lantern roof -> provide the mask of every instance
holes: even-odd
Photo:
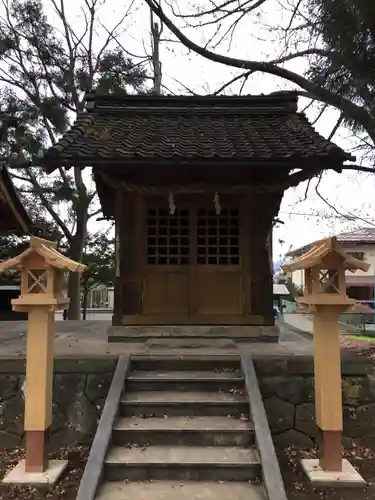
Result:
[[[298,258],[282,266],[284,272],[292,272],[297,270],[308,269],[320,265],[324,266],[325,259],[329,256],[337,256],[341,267],[352,272],[359,270],[363,271],[367,271],[371,265],[346,253],[335,236],[316,242],[315,246]]]
[[[72,272],[83,272],[87,267],[83,264],[75,261],[62,255],[57,249],[57,243],[37,237],[31,237],[29,243],[30,247],[17,256],[0,263],[0,272],[9,269],[19,269],[25,267],[25,259],[31,255],[36,254],[42,257],[49,266],[63,270],[68,270]]]

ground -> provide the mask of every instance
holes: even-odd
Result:
[[[316,458],[316,451],[306,450],[297,450],[290,448],[278,453],[282,473],[287,494],[288,500],[354,500],[373,500],[375,497],[375,454],[372,450],[362,447],[353,447],[352,449],[346,450],[344,455],[368,483],[367,487],[361,488],[314,488],[303,471],[300,462],[302,458]]]
[[[53,489],[49,490],[40,490],[30,487],[13,487],[0,484],[0,500],[9,500],[13,499],[22,500],[75,500],[80,479],[84,469],[89,450],[89,447],[80,447],[60,449],[50,455],[51,458],[66,459],[70,462],[63,476]],[[0,479],[4,476],[8,470],[14,467],[24,456],[24,451],[21,447],[7,452],[2,452],[0,456]]]
[[[314,458],[314,452],[303,450],[289,449],[279,452],[280,463],[289,500],[354,500],[375,500],[375,453],[369,449],[357,447],[346,451],[346,456],[354,466],[358,468],[361,474],[370,484],[365,488],[357,489],[313,489],[300,465],[300,458]],[[55,354],[61,356],[74,354],[83,357],[98,353],[102,356],[132,351],[134,346],[130,344],[107,345],[106,330],[109,324],[107,318],[103,321],[67,322],[56,322]],[[69,467],[56,487],[50,491],[38,491],[32,488],[13,488],[0,484],[0,500],[71,500],[75,499],[80,480],[88,453],[87,446],[60,450],[53,454],[53,458],[68,458]],[[283,324],[280,344],[271,345],[257,344],[251,346],[251,350],[262,353],[266,351],[275,354],[288,352],[297,355],[309,354],[313,349],[310,334],[298,335],[301,330],[308,332],[311,326],[306,318],[299,318],[300,315],[287,315],[293,319],[293,324]],[[26,322],[0,323],[0,355],[8,359],[25,355]],[[342,337],[342,348],[352,350],[359,355],[375,360],[375,342]],[[0,478],[23,457],[23,449],[19,449],[0,454]]]
[[[312,457],[316,456],[315,452],[303,450],[287,449],[278,453],[288,498],[288,500],[354,500],[373,500],[375,496],[375,453],[368,449],[360,447],[345,451],[345,455],[369,483],[366,488],[346,489],[316,489],[311,486],[300,465],[300,458]],[[81,478],[88,453],[88,447],[76,447],[78,448],[60,449],[51,456],[58,458],[65,458],[69,460],[69,467],[59,483],[51,490],[39,491],[34,488],[18,488],[0,485],[0,500],[75,500],[80,478]],[[2,477],[8,469],[13,467],[22,458],[24,453],[22,449],[18,449],[2,454],[0,460],[0,477]]]
[[[375,345],[374,338],[370,341],[366,339],[353,337],[344,337],[341,341],[342,348],[356,353],[357,355],[365,357],[374,361],[375,359]]]

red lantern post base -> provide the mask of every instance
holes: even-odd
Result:
[[[342,456],[341,449],[342,435],[341,431],[335,431],[324,430],[322,433],[322,447],[321,454],[319,462],[320,467],[325,471],[330,472],[338,472],[342,471]]]
[[[46,431],[44,430],[42,431],[26,431],[26,449],[25,468],[25,472],[30,473],[41,473],[46,471],[48,464],[46,449]]]

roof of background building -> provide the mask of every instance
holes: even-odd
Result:
[[[350,245],[360,245],[375,244],[375,227],[367,227],[365,228],[360,228],[356,230],[341,233],[335,237],[340,243]],[[292,250],[285,255],[292,257],[296,256],[301,255],[311,249],[314,245],[318,244],[321,240],[317,240],[308,244]]]
[[[42,163],[49,172],[60,166],[92,166],[101,163],[106,166],[112,162],[141,162],[198,160],[249,161],[262,163],[271,162],[289,162],[303,166],[303,161],[317,159],[324,168],[338,168],[345,160],[354,160],[352,156],[317,133],[304,114],[297,112],[298,97],[295,92],[253,96],[165,96],[103,95],[93,92],[86,95],[86,107],[69,131],[65,133],[59,142],[45,152]]]

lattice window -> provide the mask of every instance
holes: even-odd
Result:
[[[327,270],[321,270],[319,274],[320,288],[321,292],[326,293],[339,293],[339,279],[337,271]]]
[[[220,214],[216,214],[215,209],[205,209],[203,208],[198,210],[197,225],[197,264],[228,265],[238,265],[240,261],[239,236],[239,214],[238,209],[222,209]]]
[[[147,263],[153,265],[185,265],[189,264],[189,211],[185,209],[176,209],[172,216],[167,209],[155,208],[149,208],[147,216]]]
[[[28,279],[27,287],[28,289],[28,293],[46,293],[47,289],[47,281],[48,273],[46,269],[32,269],[27,271]]]

